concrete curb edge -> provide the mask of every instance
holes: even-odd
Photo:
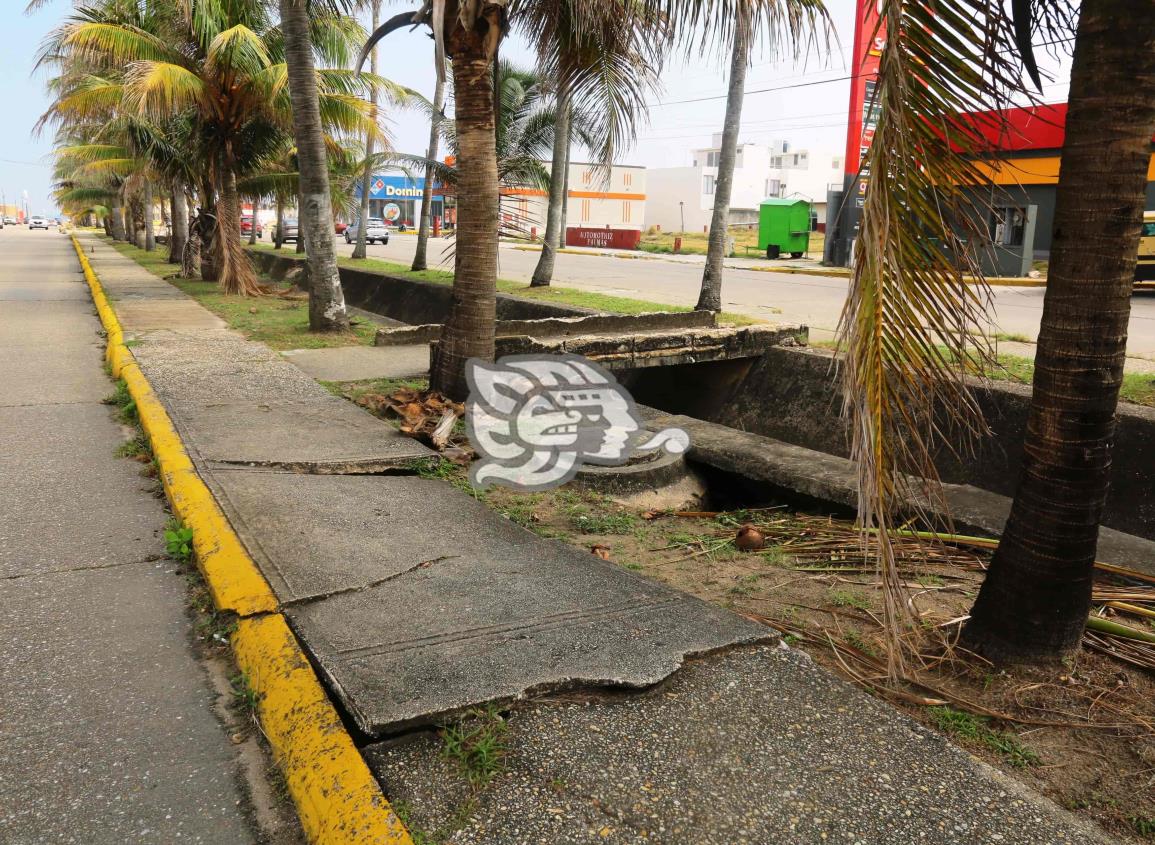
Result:
[[[121,326],[77,237],[70,236],[107,337],[106,356],[113,378],[124,378],[157,462],[164,488],[174,511],[192,531],[197,561],[217,608],[235,612],[240,618],[230,642],[238,665],[257,698],[260,723],[291,794],[308,841],[317,845],[413,845],[412,839],[390,805],[345,727],[278,606],[275,596],[194,467],[168,415],[125,344]]]

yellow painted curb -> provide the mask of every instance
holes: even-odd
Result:
[[[284,777],[309,842],[315,845],[414,845],[411,837],[391,807],[333,707],[300,646],[277,607],[276,598],[197,472],[166,412],[124,342],[121,326],[77,238],[71,238],[108,338],[107,356],[113,375],[124,379],[136,404],[141,423],[151,443],[173,510],[192,531],[197,561],[217,607],[241,615],[231,641],[237,663],[255,696],[261,725]]]
[[[241,619],[232,640],[237,662],[259,700],[259,710],[264,732],[284,773],[310,843],[321,845],[370,845],[412,845],[412,839],[390,806],[340,720],[281,613]]]
[[[129,348],[124,345],[122,329],[78,240],[73,236],[73,243],[108,338],[106,355],[113,377],[123,378],[134,401],[142,427],[151,444],[163,485],[175,515],[192,531],[196,559],[217,607],[243,616],[277,610],[278,604],[274,594],[256,565],[249,556],[208,489],[196,471],[169,416],[141,371]]]

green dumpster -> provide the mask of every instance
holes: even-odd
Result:
[[[761,201],[759,215],[759,233],[758,248],[766,254],[767,258],[774,259],[785,253],[794,258],[800,258],[808,251],[811,217],[811,207],[809,202],[803,199],[769,198]]]

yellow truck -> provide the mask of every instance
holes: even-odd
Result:
[[[1144,214],[1142,235],[1139,243],[1138,256],[1138,261],[1136,269],[1136,283],[1155,284],[1155,211],[1146,211]]]

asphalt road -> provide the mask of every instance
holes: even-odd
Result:
[[[166,511],[140,475],[140,463],[114,455],[127,433],[101,401],[114,387],[101,368],[104,342],[71,241],[57,232],[7,226],[0,234],[0,355],[7,365],[0,376],[0,598],[0,667],[0,843],[197,843],[232,845],[254,841],[234,753],[214,710],[216,694],[192,650],[192,624],[185,607],[185,587],[173,561],[164,558]]]
[[[809,325],[813,340],[832,338],[847,294],[847,281],[824,276],[767,272],[743,268],[768,264],[756,259],[733,259],[728,261],[723,285],[724,309],[771,321]],[[554,282],[579,289],[646,299],[667,304],[693,305],[697,300],[703,260],[701,256],[653,256],[630,260],[607,254],[558,254]],[[1044,288],[997,287],[993,292],[993,331],[1036,338],[1043,309]],[[1139,291],[1133,296],[1128,356],[1155,360],[1155,291]],[[539,253],[503,243],[499,254],[501,278],[528,282],[537,262]],[[388,245],[369,245],[369,256],[409,263],[413,257],[416,235],[394,233]],[[430,259],[445,258],[445,267],[452,267],[451,241],[440,239],[430,241]],[[338,237],[338,255],[348,255],[353,248]]]

